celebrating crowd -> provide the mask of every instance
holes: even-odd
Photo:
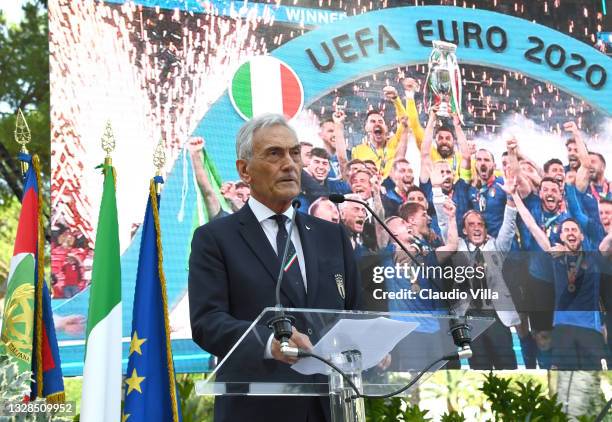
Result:
[[[344,112],[338,109],[320,124],[319,141],[301,140],[302,173],[301,178],[300,211],[345,226],[360,263],[366,308],[376,310],[437,313],[493,317],[496,322],[475,341],[471,368],[516,369],[517,361],[513,348],[519,342],[523,361],[527,368],[601,369],[608,357],[612,325],[612,247],[612,185],[605,177],[606,160],[602,154],[588,149],[575,123],[569,120],[564,126],[567,156],[550,158],[541,169],[521,146],[521,140],[508,138],[501,158],[467,140],[458,114],[439,118],[437,106],[431,107],[425,127],[421,125],[414,96],[419,82],[408,78],[402,81],[403,95],[394,87],[384,87],[383,95],[395,108],[397,131],[391,133],[383,112],[371,108],[363,117],[365,137],[361,143],[349,149],[345,139]],[[410,279],[394,277],[383,280],[386,292],[414,291],[485,290],[495,292],[495,299],[488,296],[451,301],[419,297],[400,300],[374,294],[381,285],[373,281],[374,268],[406,263],[412,266],[479,267],[486,276],[450,279],[422,272]],[[204,144],[200,138],[190,140],[194,169],[209,215],[216,219],[239,208],[248,201],[248,185],[242,182],[223,184],[221,191],[228,204],[221,204],[197,155]],[[345,201],[337,205],[328,198],[332,193],[367,203],[411,253],[408,257],[359,202]],[[425,335],[437,328],[423,323],[416,331]],[[409,142],[415,142],[421,156],[407,154]]]

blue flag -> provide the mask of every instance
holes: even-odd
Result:
[[[176,385],[170,340],[165,279],[162,262],[161,238],[158,209],[158,196],[155,191],[155,181],[162,182],[161,177],[157,177],[151,181],[150,190],[143,227],[134,301],[130,349],[125,384],[125,400],[122,420],[130,422],[182,421]]]

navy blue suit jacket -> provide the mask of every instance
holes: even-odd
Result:
[[[193,340],[204,349],[222,359],[265,307],[275,305],[275,287],[279,266],[279,261],[262,228],[249,206],[245,206],[236,213],[210,222],[194,231],[189,262],[189,301]],[[288,283],[281,284],[281,302],[284,306],[327,309],[359,309],[361,284],[353,251],[344,227],[299,212],[296,219],[306,265],[307,285],[307,302],[302,304]],[[265,421],[306,420],[306,415],[312,412],[312,398],[257,398],[241,396],[218,397],[215,403],[215,421]],[[290,379],[296,382],[312,381],[313,377],[305,377],[290,369],[289,365],[270,359],[264,359],[265,346],[272,331],[262,323],[256,327],[257,335],[249,337],[248,356],[239,356],[240,367],[227,367],[218,373],[217,380],[235,379],[237,372],[244,381],[252,377],[256,380],[266,373],[269,381]],[[298,318],[294,326],[302,333],[318,332],[317,321],[308,321]],[[341,297],[335,278],[336,274],[342,274],[345,284],[345,298]],[[328,414],[328,402],[324,400],[320,403],[324,413]],[[326,382],[322,376],[316,382]],[[318,340],[312,337],[313,344]]]

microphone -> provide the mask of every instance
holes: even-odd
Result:
[[[268,327],[273,330],[275,339],[280,342],[280,349],[283,354],[287,356],[298,357],[298,349],[294,347],[289,347],[289,340],[292,335],[292,327],[296,319],[293,316],[285,314],[283,307],[280,300],[280,288],[284,273],[284,264],[287,258],[292,234],[295,224],[295,220],[298,208],[300,207],[301,203],[298,199],[294,199],[291,204],[293,211],[291,221],[280,264],[279,272],[277,277],[275,293],[276,301],[275,307],[277,310],[276,314],[268,323]]]
[[[470,328],[464,318],[452,318],[449,323],[450,327],[450,333],[456,346],[458,347],[457,359],[472,357],[472,351],[470,347],[471,339],[470,332]],[[405,252],[415,265],[419,265],[414,256],[408,250],[402,242],[396,237],[385,223],[377,215],[365,201],[345,197],[343,194],[330,194],[327,198],[331,201],[338,204],[346,201],[358,203],[364,206],[393,239],[397,242],[401,249]],[[454,315],[448,299],[445,300],[450,315]],[[432,282],[440,291],[441,289],[436,284]]]

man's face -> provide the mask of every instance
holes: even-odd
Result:
[[[312,156],[310,163],[308,167],[308,171],[313,177],[316,180],[320,183],[324,182],[328,175],[330,170],[330,164],[327,159],[315,156]]]
[[[404,244],[410,243],[410,227],[407,222],[400,218],[393,218],[388,222],[388,226],[392,233]]]
[[[605,170],[605,166],[602,160],[596,155],[590,155],[591,168],[589,171],[590,180],[594,182],[598,181],[602,176]]]
[[[492,156],[490,152],[486,150],[479,150],[476,154],[476,169],[478,173],[479,178],[484,182],[489,180],[493,174],[495,167],[495,163]]]
[[[371,139],[378,145],[383,145],[386,140],[388,129],[383,117],[380,114],[374,113],[367,117],[365,126],[365,130],[369,137]]]
[[[559,208],[562,200],[562,196],[560,188],[558,184],[554,182],[550,181],[542,181],[540,188],[539,196],[541,200],[542,206],[546,211],[551,212],[556,212]]]
[[[257,129],[253,137],[253,157],[249,160],[237,160],[236,165],[242,180],[250,186],[252,196],[272,210],[283,212],[290,204],[292,199],[300,193],[300,177],[301,163],[300,146],[294,136],[288,128],[278,125]]]
[[[447,193],[451,191],[453,187],[453,176],[451,168],[448,162],[443,161],[435,163],[434,170],[438,172],[441,179],[442,180],[441,187],[444,193]]]
[[[463,231],[467,238],[472,244],[476,246],[480,246],[484,244],[487,238],[487,232],[482,216],[476,213],[471,213],[466,217]]]
[[[565,179],[565,171],[564,167],[560,164],[556,163],[554,163],[549,166],[548,171],[545,176],[553,178],[556,180],[561,183],[564,183]]]
[[[305,168],[309,166],[312,157],[311,152],[314,146],[302,144],[300,146],[301,159],[302,161],[302,166]]]
[[[411,191],[407,196],[407,201],[405,202],[413,202],[417,203],[421,205],[426,209],[428,209],[428,204],[427,200],[425,196],[422,192],[418,191]]]
[[[250,188],[247,186],[241,186],[237,188],[236,189],[236,197],[244,203],[246,203],[248,200],[250,196]]]
[[[413,185],[414,179],[414,174],[410,164],[404,162],[400,162],[395,165],[394,169],[391,173],[391,178],[398,188],[402,191]]]
[[[352,202],[347,202],[343,207],[341,213],[342,221],[345,226],[350,230],[355,233],[362,233],[363,231],[364,224],[367,214],[364,206],[360,204]]]
[[[575,170],[580,166],[578,155],[578,151],[577,146],[575,142],[573,142],[566,145],[566,148],[568,156],[568,160],[570,167],[571,168]]]
[[[612,204],[604,202],[599,203],[599,215],[603,226],[607,233],[612,232]]]
[[[450,157],[453,153],[454,142],[454,138],[451,132],[444,130],[439,130],[436,134],[436,140],[437,150],[440,155],[444,158]]]
[[[579,226],[573,221],[567,221],[562,224],[560,238],[564,245],[571,251],[579,251],[583,240],[583,235],[581,231]]]
[[[313,213],[313,216],[323,219],[327,221],[335,223],[339,223],[340,218],[339,217],[339,212],[336,206],[330,201],[322,201],[316,209],[315,213]]]
[[[333,122],[324,122],[320,128],[319,136],[323,141],[326,145],[335,148],[335,137],[334,132],[335,130]]]
[[[358,194],[365,200],[369,199],[372,195],[372,189],[370,180],[371,176],[366,172],[361,171],[354,174],[354,175],[350,180],[350,184],[352,192]]]
[[[417,234],[423,237],[428,235],[429,231],[429,226],[431,219],[428,214],[426,210],[421,209],[416,213],[412,216],[408,218],[408,222],[412,233]]]

